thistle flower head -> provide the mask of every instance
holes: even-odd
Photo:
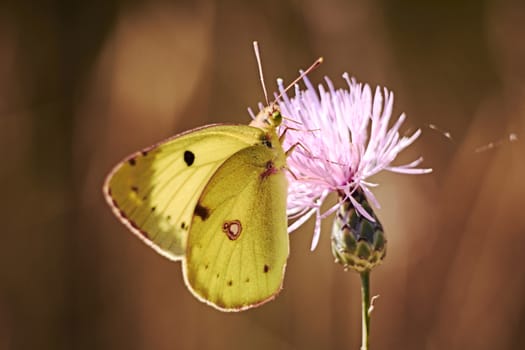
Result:
[[[290,98],[285,94],[282,81],[278,80],[279,89],[282,95],[279,105],[285,119],[282,127],[290,129],[286,134],[283,148],[287,149],[294,147],[287,160],[290,169],[287,211],[289,217],[296,220],[289,227],[289,232],[295,230],[315,214],[316,220],[312,249],[316,247],[320,234],[321,220],[337,210],[346,202],[350,201],[360,215],[374,223],[374,219],[352,195],[359,189],[377,209],[379,204],[369,188],[377,185],[366,180],[371,176],[383,170],[407,174],[422,174],[431,172],[431,169],[417,168],[423,158],[417,159],[410,163],[402,165],[391,165],[397,155],[416,140],[422,131],[418,130],[408,136],[400,136],[399,130],[406,116],[402,114],[393,125],[389,126],[393,105],[393,93],[386,89],[376,88],[374,94],[368,84],[357,83],[345,73],[343,77],[347,84],[347,89],[336,89],[329,78],[325,78],[325,85],[319,84],[317,91],[307,77],[303,78],[306,89],[302,90],[296,84],[294,97]],[[336,192],[339,196],[339,203],[322,213],[321,206],[331,192]]]

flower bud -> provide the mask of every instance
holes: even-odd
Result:
[[[368,271],[381,263],[386,254],[386,240],[382,226],[377,217],[371,208],[366,197],[361,189],[356,189],[352,196],[375,221],[371,221],[358,212],[349,199],[344,202],[337,211],[332,230],[332,252],[337,262],[343,265],[346,269],[350,268],[358,272]]]

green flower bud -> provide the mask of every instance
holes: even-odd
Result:
[[[343,265],[346,269],[350,268],[358,272],[370,271],[373,268],[381,263],[386,254],[386,240],[383,228],[377,217],[371,208],[362,190],[358,189],[353,193],[353,197],[375,221],[371,221],[366,218],[356,210],[349,199],[346,200],[336,213],[332,231],[332,252],[337,262]]]

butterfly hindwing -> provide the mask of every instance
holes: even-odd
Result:
[[[212,176],[225,161],[241,150],[261,142],[262,131],[258,128],[242,125],[216,125],[202,128],[178,135],[164,142],[132,155],[116,166],[107,178],[104,187],[104,192],[107,200],[119,218],[142,240],[163,255],[174,260],[180,260],[185,254],[187,237],[195,207],[201,193]]]
[[[199,299],[203,300],[224,311],[238,311],[259,305],[272,299],[280,291],[289,248],[287,229],[286,207],[287,181],[280,163],[284,157],[281,147],[276,161],[276,151],[260,144],[240,150],[223,163],[210,179],[196,204],[188,240],[186,257],[183,261],[184,274],[187,285]]]

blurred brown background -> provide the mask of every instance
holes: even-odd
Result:
[[[250,42],[260,40],[267,84],[273,91],[276,76],[289,81],[321,54],[326,61],[310,78],[317,83],[327,74],[341,87],[340,73],[347,71],[359,80],[388,87],[396,93],[395,114],[408,113],[405,130],[424,127],[424,135],[397,161],[410,160],[422,153],[426,165],[435,169],[432,175],[410,176],[383,173],[373,178],[382,185],[374,191],[383,206],[378,212],[391,242],[386,262],[372,274],[372,294],[380,294],[372,319],[372,349],[525,349],[525,225],[524,142],[519,139],[476,154],[476,147],[506,139],[512,132],[525,139],[525,6],[523,1],[375,1],[325,0],[248,2],[242,1],[83,0],[77,1],[4,2],[0,6],[0,131],[1,167],[0,316],[0,349],[359,349],[360,340],[359,276],[334,264],[329,247],[330,220],[326,220],[320,247],[311,253],[312,222],[291,236],[291,251],[283,293],[274,301],[258,309],[238,314],[222,314],[200,303],[185,289],[179,264],[167,261],[133,237],[112,215],[100,194],[104,176],[123,156],[180,131],[215,121],[248,123],[246,108],[263,99]],[[425,126],[431,123],[453,134],[453,142]]]

